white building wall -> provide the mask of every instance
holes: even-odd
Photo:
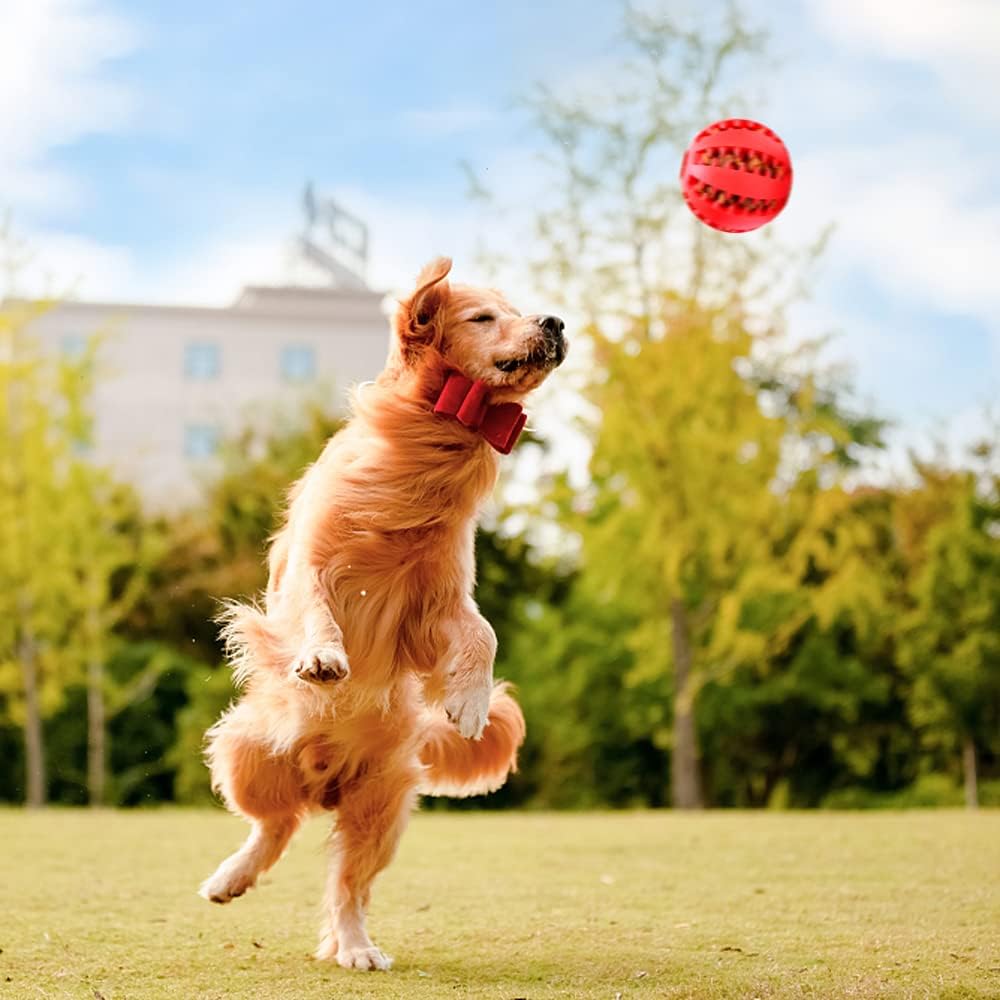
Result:
[[[134,483],[153,506],[169,508],[197,501],[199,480],[214,466],[213,458],[190,458],[184,451],[192,427],[215,428],[223,437],[250,423],[261,425],[280,412],[293,412],[309,395],[327,397],[333,410],[345,409],[349,387],[375,377],[384,364],[388,345],[388,325],[378,294],[368,291],[303,288],[248,288],[232,307],[219,309],[69,302],[59,304],[35,322],[34,331],[51,350],[69,350],[95,332],[103,333],[102,368],[94,399],[95,429],[94,461],[112,466],[120,476]],[[185,373],[185,353],[192,343],[216,345],[220,367],[217,376],[200,380]],[[282,350],[291,347],[313,349],[316,369],[306,381],[289,380],[282,373]]]

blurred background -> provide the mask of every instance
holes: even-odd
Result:
[[[532,404],[532,433],[509,460],[478,539],[478,601],[500,636],[497,673],[517,683],[530,728],[519,774],[483,807],[863,807],[1000,803],[1000,214],[998,114],[1000,6],[988,0],[914,7],[899,0],[784,0],[771,4],[551,0],[532,4],[125,3],[120,0],[6,0],[0,7],[0,667],[0,801],[131,806],[210,801],[201,736],[234,694],[212,620],[222,598],[255,595],[265,583],[263,555],[287,488],[344,418],[350,388],[381,370],[393,303],[430,256],[453,255],[458,279],[501,285],[524,310],[560,312],[574,346],[569,361]],[[788,209],[764,231],[732,238],[701,228],[682,203],[676,176],[684,146],[708,122],[735,115],[766,121],[791,149],[796,179]]]

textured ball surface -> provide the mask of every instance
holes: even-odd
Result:
[[[680,172],[682,192],[687,204],[696,217],[710,227],[724,232],[735,233],[752,231],[773,220],[785,208],[792,186],[792,168],[789,153],[781,139],[772,131],[760,123],[744,119],[727,119],[710,125],[697,134],[684,154]]]

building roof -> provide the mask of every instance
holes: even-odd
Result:
[[[387,310],[383,309],[384,293],[366,288],[340,288],[328,286],[274,286],[253,285],[244,287],[231,305],[221,306],[94,301],[59,299],[52,303],[52,309],[85,314],[115,314],[218,317],[237,314],[243,319],[295,318],[305,320],[371,320],[375,310],[387,316]],[[0,304],[27,305],[26,300],[8,299]]]

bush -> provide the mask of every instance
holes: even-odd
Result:
[[[190,671],[187,680],[188,703],[177,715],[177,739],[170,752],[170,762],[175,767],[174,796],[178,803],[197,805],[207,804],[214,801],[210,785],[210,776],[203,757],[204,737],[206,731],[236,696],[228,666],[214,668],[200,666]]]
[[[979,796],[979,804],[983,807],[1000,807],[1000,778],[987,781],[981,781],[978,786]]]
[[[845,810],[931,808],[960,806],[964,804],[963,791],[945,774],[928,774],[919,777],[912,785],[894,792],[881,792],[856,786],[840,789],[828,794],[821,803],[821,808]],[[987,804],[983,796],[983,787],[981,787],[981,804]],[[1000,793],[1000,786],[995,792]]]

